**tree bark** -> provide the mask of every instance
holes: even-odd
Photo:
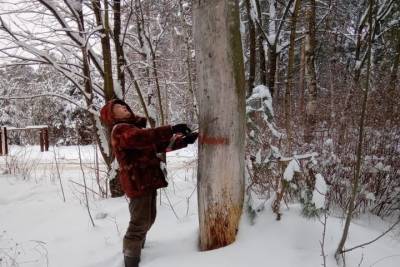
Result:
[[[290,40],[290,44],[288,54],[288,66],[287,73],[286,88],[284,101],[285,111],[285,122],[288,140],[289,153],[291,153],[292,139],[292,131],[291,127],[292,113],[292,106],[291,108],[292,103],[291,99],[292,95],[291,90],[292,92],[293,74],[294,63],[295,45],[297,18],[300,8],[301,0],[295,0],[293,13],[291,17]]]
[[[396,94],[396,84],[398,84],[398,73],[400,62],[400,30],[399,28],[396,32],[396,36],[395,37],[397,42],[396,47],[396,52],[392,67],[391,68],[391,72],[388,92],[389,102],[387,110],[387,117],[390,121],[392,123],[397,120],[396,119],[393,113],[395,110],[398,103],[395,96]]]
[[[118,81],[120,85],[121,89],[122,97],[123,99],[125,95],[125,74],[124,69],[126,64],[124,55],[123,46],[120,39],[121,31],[121,0],[114,0],[113,2],[114,24],[113,40],[114,40],[115,49],[117,60],[117,73]]]
[[[104,14],[102,14],[101,10],[101,5],[100,0],[92,0],[92,4],[94,13],[96,18],[96,22],[98,26],[103,26],[103,29],[99,31],[102,35],[101,42],[103,60],[104,74],[104,90],[106,101],[116,98],[115,97],[112,74],[112,60],[110,42],[110,30],[109,26],[108,5],[108,1],[104,0]]]
[[[261,13],[261,6],[259,0],[255,0],[257,11],[258,9],[258,22],[256,29],[257,41],[258,47],[259,67],[259,75],[260,83],[264,85],[267,85],[267,80],[266,61],[266,57],[264,47],[264,36],[262,32],[263,23]]]
[[[299,111],[299,114],[305,114],[305,70],[306,68],[305,63],[305,40],[304,38],[301,44],[300,59],[299,87],[300,99]],[[302,122],[304,122],[303,119]],[[304,117],[303,115],[302,118]]]
[[[270,91],[272,97],[274,97],[275,93],[275,83],[277,64],[278,54],[276,50],[276,45],[271,46],[273,47],[269,47],[268,52],[268,69],[267,74],[268,72],[268,79],[267,84]]]
[[[243,60],[239,24],[239,10],[237,1],[231,0],[202,0],[194,2],[193,19],[193,28],[194,42],[196,46],[196,60],[198,83],[198,96],[200,112],[199,121],[200,126],[198,176],[198,193],[200,240],[200,250],[208,250],[222,247],[234,242],[242,210],[244,195],[244,168],[245,158],[244,154],[245,122],[245,84]]]
[[[246,0],[245,3],[246,10],[247,14],[246,14],[248,22],[248,27],[249,49],[249,72],[247,90],[247,94],[249,97],[252,93],[252,89],[254,88],[255,77],[256,65],[256,37],[255,26],[251,16],[251,5],[250,0]]]
[[[315,64],[315,53],[316,41],[315,36],[316,28],[316,11],[315,0],[309,0],[309,6],[307,12],[308,27],[308,31],[306,37],[305,56],[306,54],[306,77],[308,92],[308,97],[306,107],[306,125],[304,137],[305,142],[311,143],[317,122],[316,118],[317,108],[317,86]]]

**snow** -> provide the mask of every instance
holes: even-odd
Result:
[[[71,0],[66,2],[69,2],[72,7],[77,11],[81,11],[82,9],[82,2],[77,0]]]
[[[268,88],[264,85],[258,85],[253,89],[253,93],[252,94],[248,99],[248,100],[259,99],[272,99],[271,95]]]
[[[61,175],[66,191],[66,202],[63,203],[58,183],[50,179],[54,170],[53,151],[41,153],[38,146],[22,148],[10,145],[11,157],[20,154],[24,150],[28,150],[29,162],[36,162],[30,178],[23,180],[19,175],[0,174],[0,250],[1,266],[12,266],[13,262],[24,267],[124,267],[121,250],[122,240],[129,218],[127,199],[123,197],[114,199],[99,199],[90,194],[89,198],[91,210],[96,226],[92,228],[85,206],[81,188],[73,186],[70,180],[78,182],[83,181],[79,164],[77,147],[56,147],[56,153],[61,169]],[[245,214],[242,217],[236,242],[229,246],[216,250],[205,252],[198,252],[198,227],[196,185],[196,151],[191,147],[168,154],[169,187],[161,192],[161,206],[158,198],[158,213],[156,221],[149,233],[142,255],[141,267],[222,267],[241,267],[245,266],[260,267],[268,266],[291,267],[316,267],[322,264],[320,244],[323,228],[319,220],[310,220],[301,216],[301,208],[299,204],[288,203],[282,210],[282,221],[277,221],[270,208],[270,201],[254,199],[265,211],[259,212],[252,225]],[[363,257],[362,266],[387,267],[398,267],[400,244],[398,234],[391,233],[371,245],[348,254],[346,260],[347,266],[357,266]],[[374,216],[364,216],[352,223],[347,248],[373,239],[391,225]],[[325,250],[327,254],[327,266],[336,266],[333,254],[339,241],[343,223],[340,218],[328,217]],[[94,161],[94,146],[82,146],[81,150],[87,179],[90,187],[92,170],[89,164]],[[4,170],[6,158],[0,156],[0,169]],[[167,201],[167,195],[172,204]],[[105,166],[101,163],[102,171]]]
[[[115,94],[118,99],[124,99],[124,97],[121,86],[120,81],[117,79],[113,79],[113,83],[114,91]]]
[[[262,150],[260,149],[259,149],[256,155],[256,163],[260,164],[262,162],[261,155]]]
[[[250,0],[250,15],[252,20],[256,22],[256,20],[259,24],[260,22],[258,20],[258,15],[259,17],[257,6],[255,0]]]
[[[105,130],[102,125],[99,116],[94,116],[96,122],[96,126],[98,137],[99,135],[100,144],[103,150],[106,155],[110,155],[109,147],[107,139],[105,132]]]
[[[268,26],[269,24],[268,31],[268,35],[267,37],[270,44],[275,44],[276,42],[277,37],[276,34],[277,34],[276,30],[276,26],[275,24],[277,19],[276,8],[276,0],[269,0],[269,16],[270,20]]]
[[[292,180],[295,173],[296,172],[300,172],[300,167],[298,161],[296,159],[292,159],[294,160],[291,160],[285,170],[283,175],[285,180],[287,181],[291,181]]]
[[[327,184],[326,184],[325,180],[322,175],[318,173],[319,174],[316,174],[315,188],[313,192],[312,202],[316,205],[315,206],[317,209],[324,208],[325,204],[325,197],[328,190]]]

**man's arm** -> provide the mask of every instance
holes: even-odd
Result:
[[[112,137],[115,141],[117,146],[124,148],[131,148],[144,149],[158,145],[169,141],[173,135],[172,126],[163,126],[155,128],[143,129],[138,128],[133,125],[125,124],[119,124],[121,125],[116,125],[112,132]]]
[[[184,140],[184,136],[178,135],[174,135],[169,141],[165,142],[158,143],[156,146],[156,149],[158,153],[168,152],[180,149],[185,147],[188,145]]]
[[[179,134],[175,135],[167,142],[160,143],[156,145],[157,152],[168,152],[186,147],[189,144],[193,144],[196,140],[198,137],[198,132],[192,132],[186,135]]]

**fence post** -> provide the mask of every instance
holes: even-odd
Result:
[[[2,135],[3,135],[2,132],[2,127],[0,127],[0,156],[4,155],[3,154],[3,144],[2,146],[3,143],[2,138],[3,140]]]
[[[7,128],[5,127],[0,127],[0,155],[8,155],[8,147],[7,132]]]
[[[44,137],[43,139],[44,134],[43,133],[43,129],[40,129],[40,136],[39,134],[40,142],[40,149],[42,153],[44,150],[44,143],[43,141]]]
[[[44,145],[45,151],[48,151],[49,149],[49,141],[48,128],[44,128]]]

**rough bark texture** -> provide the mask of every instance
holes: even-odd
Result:
[[[306,127],[304,137],[305,142],[311,143],[315,129],[316,124],[317,108],[317,86],[315,64],[315,49],[316,45],[315,32],[316,28],[315,24],[316,22],[315,0],[309,0],[309,7],[307,11],[308,28],[308,32],[306,36],[306,45],[305,49],[306,61],[306,77],[308,92],[308,98],[306,106]]]
[[[99,31],[102,35],[101,42],[103,61],[104,75],[103,80],[104,78],[104,90],[106,101],[112,100],[115,96],[113,83],[112,70],[112,60],[110,42],[110,33],[108,11],[108,1],[104,1],[104,13],[102,13],[101,5],[99,0],[92,0],[92,4],[94,13],[96,18],[96,22],[98,26],[103,26],[103,29]]]
[[[117,60],[117,74],[118,80],[120,84],[123,97],[125,97],[125,74],[124,69],[126,64],[124,56],[123,48],[123,44],[122,44],[120,39],[121,31],[121,1],[119,0],[114,0],[113,2],[114,24],[114,31],[113,36]]]
[[[263,42],[264,44],[264,36],[262,32],[263,22],[261,14],[261,7],[260,2],[259,0],[255,0],[256,7],[258,11],[258,19],[259,23],[257,25],[256,29],[258,53],[259,65],[259,75],[260,83],[264,85],[268,84],[267,83],[267,78],[266,61],[266,57]]]
[[[198,96],[200,112],[199,121],[200,127],[198,177],[198,194],[200,237],[200,250],[208,250],[218,248],[232,243],[235,239],[242,210],[244,191],[244,151],[245,125],[245,84],[241,42],[239,26],[238,2],[233,0],[205,0],[194,2],[193,22],[194,40],[196,47],[196,62],[198,82]]]
[[[254,87],[255,78],[256,66],[256,37],[255,26],[253,21],[251,17],[251,5],[250,0],[246,0],[245,3],[246,10],[247,14],[246,15],[248,22],[249,45],[249,57],[248,61],[249,71],[248,80],[247,91],[247,95],[250,96]]]
[[[275,44],[268,48],[268,69],[267,71],[268,75],[268,79],[267,84],[272,96],[274,96],[275,92],[275,84],[276,72],[277,66],[278,54],[276,51],[276,46]]]
[[[389,100],[389,104],[387,110],[387,116],[391,122],[395,121],[399,118],[394,117],[393,113],[396,109],[396,107],[398,104],[395,97],[396,93],[396,84],[398,84],[398,73],[400,62],[400,29],[398,29],[396,33],[396,38],[397,42],[396,53],[391,70],[390,80],[389,85],[388,94]]]
[[[289,153],[291,153],[292,133],[291,124],[290,122],[292,118],[292,109],[291,105],[292,105],[291,97],[292,93],[291,94],[292,89],[293,77],[294,59],[295,53],[295,44],[296,30],[297,18],[300,8],[301,0],[296,0],[294,4],[294,10],[292,15],[290,19],[291,23],[290,28],[290,43],[288,55],[288,61],[287,76],[285,96],[284,100],[285,104],[285,122],[287,133],[289,145],[288,144],[289,149]]]

